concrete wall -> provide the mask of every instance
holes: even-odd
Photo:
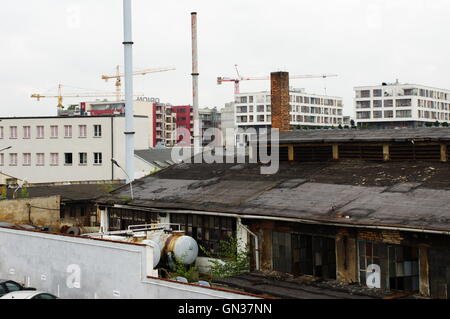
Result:
[[[43,197],[26,199],[8,200],[0,200],[0,222],[7,222],[15,224],[31,224],[43,227],[50,227],[55,230],[59,229],[60,223],[60,196],[53,196],[49,197]]]
[[[95,299],[117,298],[124,299],[138,298],[145,299],[166,299],[254,298],[250,296],[227,291],[183,284],[147,277],[155,274],[147,261],[152,259],[153,249],[147,246],[121,243],[77,237],[61,236],[45,233],[0,228],[0,277],[26,283],[30,286],[55,294],[62,298]]]

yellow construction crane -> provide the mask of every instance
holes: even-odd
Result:
[[[69,93],[63,93],[62,90],[64,86],[61,84],[58,85],[58,90],[57,94],[32,94],[30,98],[35,98],[39,101],[43,98],[57,98],[58,102],[57,106],[60,110],[64,108],[63,103],[63,98],[87,98],[110,97],[115,97],[117,96],[116,92],[103,92],[99,91],[95,92],[91,92]],[[143,94],[136,94],[133,96],[143,96]],[[120,101],[120,94],[119,99]]]
[[[117,101],[120,101],[121,91],[122,82],[121,80],[124,76],[124,74],[120,72],[120,66],[116,66],[116,75],[102,75],[101,78],[106,81],[110,79],[116,79],[116,84],[115,82],[116,90],[116,95]],[[147,69],[133,72],[133,76],[140,75],[146,75],[148,74],[164,72],[176,70],[176,68],[172,67],[163,67],[165,68],[161,68]]]

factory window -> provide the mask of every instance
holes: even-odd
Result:
[[[73,163],[73,154],[71,153],[65,153],[65,165],[72,165]]]
[[[23,156],[23,166],[30,166],[31,164],[31,154],[29,153],[24,153]]]
[[[44,162],[45,157],[44,153],[38,153],[36,154],[37,162],[37,166],[44,166],[45,164],[45,160]]]
[[[87,165],[87,153],[79,153],[79,164],[82,165]]]
[[[249,96],[249,103],[253,103],[254,101],[254,97],[253,96]]]
[[[87,126],[85,125],[79,125],[79,137],[82,138],[86,138],[87,136]]]
[[[10,166],[17,166],[17,153],[10,153]]]
[[[51,160],[51,164],[52,166],[56,166],[59,165],[59,154],[57,153],[52,153],[50,154]]]
[[[65,138],[71,138],[72,136],[72,126],[70,125],[65,125],[64,128],[65,134]]]
[[[0,166],[4,166],[4,154],[2,154],[4,153],[0,154]]]
[[[102,164],[102,153],[94,153],[94,164],[98,165]]]
[[[247,103],[247,97],[240,97],[239,102],[240,103]]]
[[[76,207],[72,207],[74,206],[70,207],[69,215],[71,218],[75,218],[76,216]]]
[[[53,125],[52,127],[51,125],[51,138],[57,138],[58,136],[58,126]]]
[[[26,139],[30,139],[31,137],[31,130],[30,126],[24,126],[23,129],[23,138]]]
[[[102,126],[100,125],[94,125],[94,136],[97,137],[101,137],[102,135]]]
[[[37,138],[41,139],[44,138],[44,126],[37,126]]]
[[[128,229],[129,226],[136,225],[141,225],[157,223],[157,213],[151,213],[147,212],[126,210],[125,209],[109,208],[109,225],[111,230],[123,230]]]
[[[388,289],[410,291],[419,291],[419,277],[418,248],[396,245],[391,245],[369,241],[359,241],[358,245],[360,282],[374,288]]]
[[[11,126],[10,129],[10,138],[13,139],[17,139],[17,126]]]
[[[192,236],[198,243],[198,244],[214,254],[220,253],[220,241],[223,241],[230,237],[235,235],[236,223],[235,218],[213,216],[197,215],[175,214],[170,214],[171,223],[179,224],[181,225],[181,229],[185,231],[187,235]],[[200,248],[199,255],[204,256],[203,252]]]

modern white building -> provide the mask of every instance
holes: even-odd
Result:
[[[0,151],[0,172],[31,183],[77,182],[98,181],[125,180],[125,175],[121,169],[113,165],[111,159],[115,159],[121,167],[125,167],[124,147],[125,143],[125,117],[121,115],[109,115],[105,116],[36,117],[0,118]],[[147,116],[135,116],[135,149],[149,149],[148,133],[149,129]],[[138,178],[142,173],[143,167],[138,162],[139,173]]]
[[[382,128],[387,127],[420,127],[426,125],[427,122],[433,123],[437,121],[442,123],[449,121],[449,117],[450,91],[421,85],[411,84],[402,84],[398,82],[392,83],[384,83],[380,85],[372,86],[360,86],[354,88],[355,94],[354,104],[355,108],[355,120],[359,126],[374,127]]]
[[[342,98],[329,96],[310,94],[306,93],[304,89],[296,89],[290,88],[291,122],[291,126],[337,126],[343,123],[343,102]],[[240,93],[235,96],[235,113],[236,125],[243,128],[250,126],[271,127],[271,93],[267,91],[263,92],[251,93]]]
[[[311,94],[307,93],[304,89],[300,89],[290,88],[290,104],[291,108],[290,113],[291,121],[290,123],[293,128],[310,127],[328,127],[344,125],[343,118],[343,99],[339,97]],[[263,92],[241,93],[235,95],[235,122],[236,128],[245,130],[249,128],[254,128],[257,132],[263,129],[270,129],[272,124],[271,105],[271,94],[268,90]],[[244,142],[242,140],[246,134],[238,134],[236,138],[238,143]]]

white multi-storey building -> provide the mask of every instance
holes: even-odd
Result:
[[[298,89],[290,88],[290,123],[293,129],[305,127],[330,127],[344,125],[343,118],[343,98],[337,97],[311,94],[306,93],[304,89]],[[235,137],[236,144],[246,143],[250,138],[247,129],[252,128],[257,131],[271,129],[272,124],[271,93],[267,91],[261,92],[235,94],[235,128],[243,130],[247,132],[239,132]]]
[[[381,128],[386,127],[419,127],[424,126],[426,122],[449,122],[450,106],[450,91],[447,90],[412,84],[402,84],[397,81],[396,83],[385,84],[374,86],[365,86],[355,87],[355,97],[354,101],[355,109],[355,119],[359,126],[377,127]]]
[[[290,88],[290,104],[291,108],[290,112],[291,120],[291,124],[294,128],[300,126],[304,126],[327,127],[343,125],[343,98],[337,97],[309,94],[302,89],[296,89]],[[271,93],[267,91],[264,92],[250,93],[240,93],[235,96],[235,116],[236,126],[244,128],[248,127],[263,128],[271,128]]]
[[[34,117],[0,118],[0,172],[31,183],[77,182],[96,181],[124,180],[125,176],[121,169],[113,166],[111,159],[115,159],[121,166],[125,168],[125,133],[125,117],[122,115],[110,116],[80,116],[58,117]],[[135,116],[135,149],[149,149],[148,131],[148,118],[144,116]],[[138,161],[136,170],[141,169],[142,164]]]

